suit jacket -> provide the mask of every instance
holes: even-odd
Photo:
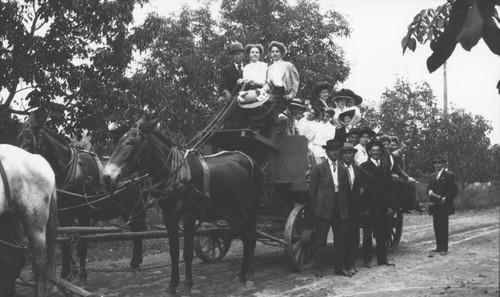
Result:
[[[406,171],[406,164],[405,157],[401,150],[399,149],[392,153],[395,164],[396,164],[402,169],[400,170]]]
[[[392,193],[392,186],[391,171],[389,165],[381,160],[379,168],[370,159],[360,165],[360,167],[373,176],[373,181],[370,186],[363,194],[361,198],[361,205],[362,211],[368,211],[373,218],[377,218],[385,215],[388,207],[390,207],[395,211],[395,202]]]
[[[345,143],[347,139],[347,133],[345,125],[340,128],[336,128],[335,137],[334,139],[340,141],[341,143]]]
[[[315,165],[312,170],[311,179],[308,190],[312,207],[316,217],[328,219],[332,218],[334,203],[335,187],[328,160]],[[347,168],[338,161],[338,175],[339,189],[338,193],[340,217],[343,219],[359,217],[360,213],[360,189],[365,187],[370,180],[369,175],[361,170],[358,166],[353,165],[353,169],[355,173],[353,188],[350,187]]]
[[[231,93],[232,93],[237,84],[237,80],[243,77],[241,71],[241,75],[233,62],[230,64],[225,66],[221,69],[221,75],[220,79],[219,88],[220,95],[223,95],[222,91],[227,90]],[[242,63],[242,69],[244,65]]]
[[[390,168],[391,174],[394,174],[407,181],[409,177],[404,170],[402,170],[400,166],[396,160],[393,155],[393,163],[391,163],[390,159],[392,155],[392,154],[385,152],[387,153],[382,154],[381,161],[386,164]]]
[[[440,209],[444,210],[446,214],[450,215],[455,213],[453,201],[458,194],[458,185],[456,184],[454,174],[448,171],[444,170],[441,175],[436,181],[436,173],[432,173],[426,192],[430,199],[430,202],[435,203],[432,208],[436,209]],[[438,204],[439,199],[429,196],[429,191],[431,190],[436,194],[437,194],[446,198],[444,204]]]

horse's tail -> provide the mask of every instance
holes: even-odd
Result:
[[[57,190],[54,182],[53,190],[50,198],[49,213],[49,217],[46,228],[46,235],[47,257],[47,273],[50,279],[51,278],[55,277],[56,269],[56,263],[55,259],[56,249],[57,229],[58,223],[57,195]]]

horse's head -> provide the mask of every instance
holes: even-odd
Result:
[[[39,153],[40,144],[39,133],[41,128],[43,128],[50,114],[51,113],[43,109],[39,109],[33,112],[32,112],[24,124],[23,123],[22,129],[17,138],[16,142],[17,146],[31,153]]]
[[[149,162],[151,155],[147,153],[148,136],[154,129],[160,119],[158,119],[147,121],[142,116],[126,134],[122,136],[115,147],[111,156],[103,171],[101,182],[109,189],[116,187],[123,177],[127,176],[132,173],[145,169]]]

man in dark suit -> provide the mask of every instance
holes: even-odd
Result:
[[[243,69],[244,49],[241,43],[236,42],[230,45],[230,53],[232,57],[232,63],[223,67],[220,74],[219,93],[220,96],[217,100],[217,104],[220,110],[226,101],[236,94],[232,94],[236,86],[239,79],[243,78]]]
[[[352,143],[345,143],[340,151],[341,159],[348,172],[348,179],[349,183],[346,189],[346,193],[349,211],[349,214],[347,228],[347,239],[348,245],[346,248],[345,258],[344,262],[347,272],[352,275],[356,273],[357,271],[354,264],[359,243],[361,214],[361,196],[367,188],[369,188],[372,181],[372,176],[360,167],[354,164],[354,156],[357,150]]]
[[[335,272],[342,275],[349,276],[348,272],[345,270],[344,263],[347,221],[349,214],[347,199],[345,194],[345,189],[347,181],[347,170],[343,167],[338,159],[339,153],[343,145],[342,143],[329,139],[323,147],[326,151],[328,158],[327,160],[315,165],[312,170],[311,179],[308,190],[315,221],[315,274],[318,278],[323,276],[326,257],[326,245],[328,233],[331,226],[334,236],[334,266]],[[341,184],[344,189],[344,191],[341,191]]]
[[[426,191],[429,198],[429,212],[433,217],[433,223],[437,247],[431,252],[438,252],[442,255],[446,255],[448,251],[448,240],[449,216],[455,213],[453,201],[458,194],[458,188],[453,174],[445,169],[446,160],[442,155],[436,155],[433,160],[435,172],[431,176],[429,184]]]
[[[367,144],[366,148],[370,158],[359,166],[373,176],[373,181],[372,186],[363,193],[362,198],[363,246],[364,267],[370,268],[372,244],[372,233],[376,239],[377,263],[379,265],[395,266],[393,263],[388,262],[387,258],[386,243],[390,235],[391,225],[395,207],[392,195],[392,188],[391,171],[389,165],[381,159],[385,149],[382,143],[378,141],[372,141]]]

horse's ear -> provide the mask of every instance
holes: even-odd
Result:
[[[140,123],[139,124],[140,120],[135,124],[138,124],[138,129],[140,129],[143,133],[148,134],[152,132],[157,125],[161,119],[160,118],[156,118],[158,119],[155,119],[147,121],[144,120],[144,121]]]
[[[50,112],[44,109],[40,108],[31,113],[24,125],[25,127],[29,127],[32,129],[37,130],[43,127],[45,124],[50,114]]]

